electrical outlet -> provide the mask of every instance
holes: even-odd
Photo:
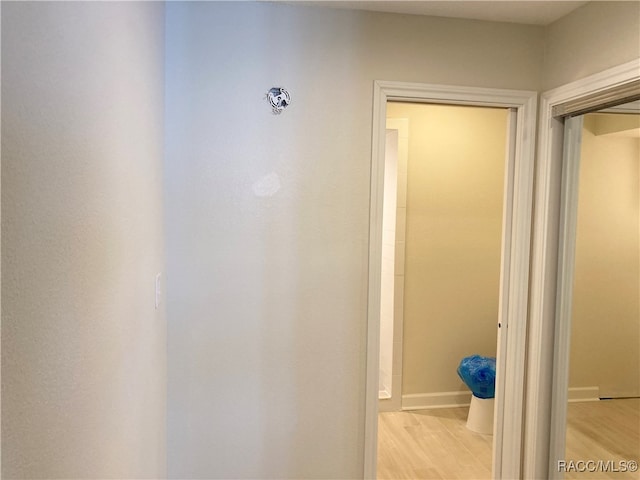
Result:
[[[155,306],[156,310],[159,307],[161,298],[161,273],[158,273],[155,278]]]

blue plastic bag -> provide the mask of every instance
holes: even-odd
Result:
[[[462,359],[458,368],[457,373],[463,381],[470,389],[474,396],[483,399],[495,398],[495,383],[496,359],[492,357],[485,357],[478,355],[472,355]]]

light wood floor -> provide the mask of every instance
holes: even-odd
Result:
[[[492,436],[473,433],[465,428],[468,407],[379,413],[378,451],[378,479],[469,479],[478,480],[491,478]],[[567,460],[640,460],[640,399],[625,399],[594,402],[570,403],[568,409]],[[565,479],[640,479],[639,473],[587,473],[568,472]]]
[[[605,460],[611,460],[618,465],[620,460],[631,460],[640,461],[640,398],[628,399],[604,400],[596,402],[589,402],[571,403],[568,407],[566,450],[566,460]],[[601,472],[569,472],[565,473],[565,479],[640,479],[640,472]]]
[[[378,479],[489,479],[491,475],[492,449],[492,436],[473,433],[465,427],[468,407],[463,408],[452,408],[380,413],[378,432]]]

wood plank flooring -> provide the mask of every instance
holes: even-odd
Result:
[[[491,479],[492,443],[493,436],[476,434],[465,427],[468,407],[452,408],[380,413],[378,432],[378,479]]]
[[[479,480],[491,478],[492,436],[477,434],[465,428],[468,407],[379,413],[378,454],[378,479],[468,479]],[[567,453],[566,460],[640,460],[640,399],[624,399],[593,402],[571,403],[568,407]],[[566,472],[565,479],[640,479],[638,472],[583,473]]]
[[[628,399],[604,400],[594,402],[582,402],[569,404],[568,408],[567,423],[566,460],[582,461],[595,460],[612,461],[614,465],[619,466],[619,460],[631,460],[640,461],[640,398]],[[591,472],[577,472],[567,471],[564,479],[640,479],[640,472],[605,472],[601,471]]]

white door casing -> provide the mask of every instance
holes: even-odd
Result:
[[[503,375],[507,370],[508,347],[509,295],[504,295],[503,292],[509,292],[512,245],[513,212],[513,195],[516,160],[517,128],[517,110],[512,108],[509,112],[507,123],[507,142],[505,167],[503,213],[501,251],[500,292],[499,309],[497,330],[496,381],[494,424],[492,470],[494,477],[500,478],[496,473],[502,471],[503,459],[505,453],[503,447],[504,416],[503,409],[506,391],[506,387]]]
[[[382,241],[382,217],[384,174],[384,149],[387,101],[407,101],[440,104],[514,108],[515,114],[510,116],[510,127],[516,129],[510,136],[516,140],[505,169],[505,217],[503,221],[503,249],[500,294],[499,362],[497,369],[496,402],[496,420],[494,424],[494,478],[519,479],[522,454],[525,358],[529,283],[529,264],[534,164],[534,144],[537,94],[527,91],[376,81],[374,85],[370,213],[368,316],[364,461],[364,478],[376,478],[380,316],[380,269]]]
[[[576,189],[577,175],[570,156],[565,160],[570,163],[563,165],[564,120],[553,116],[553,109],[559,105],[603,92],[613,87],[622,87],[640,79],[640,58],[627,63],[543,93],[541,100],[538,139],[534,228],[533,233],[527,372],[527,386],[523,470],[523,478],[539,479],[558,478],[557,462],[564,454],[564,435],[568,389],[571,286],[573,282],[573,270],[567,262],[571,259],[571,243],[576,241],[570,238],[572,216],[560,212],[570,212],[565,205],[571,201],[572,189]],[[574,173],[569,173],[569,168],[574,168]]]
[[[571,329],[569,324],[571,320],[573,284],[573,274],[575,266],[575,258],[580,155],[583,121],[582,115],[565,119],[564,131],[560,201],[560,221],[557,282],[559,291],[566,293],[558,296],[556,306],[556,318],[563,319],[567,324],[567,328],[559,321],[555,325],[554,365],[567,364],[567,369],[555,369],[553,373],[553,383],[559,385],[567,385],[566,392],[566,401],[551,411],[551,424],[550,451],[565,452],[567,402],[568,398],[568,385]],[[550,464],[549,479],[562,478],[557,468]],[[554,462],[553,458],[549,459]]]

